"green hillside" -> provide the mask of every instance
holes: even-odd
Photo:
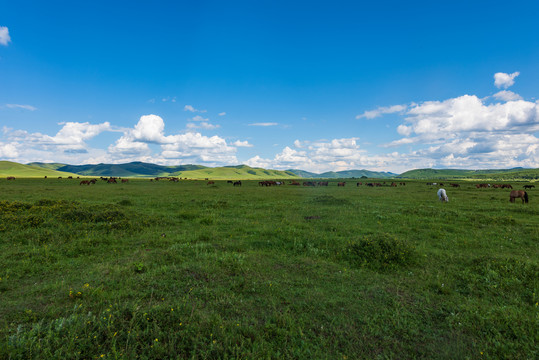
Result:
[[[57,170],[62,167],[66,165],[67,164],[57,163],[48,163],[36,162],[32,162],[25,165],[35,166],[33,167],[39,167],[51,170]]]
[[[387,172],[378,172],[366,170],[349,170],[334,172],[314,173],[302,170],[296,169],[289,170],[289,172],[293,173],[298,176],[304,178],[326,178],[330,179],[341,178],[360,178],[363,176],[370,178],[393,178],[398,175],[393,173]]]
[[[196,170],[180,171],[170,174],[173,176],[192,179],[218,179],[226,180],[239,179],[276,179],[297,178],[298,176],[290,172],[275,170],[270,170],[259,168],[254,168],[244,165],[233,166],[210,168],[205,168]]]
[[[67,172],[58,171],[44,167],[26,165],[8,161],[0,161],[0,176],[5,177],[9,176],[22,177],[42,177],[46,176],[55,177],[61,176],[63,177],[72,176],[76,176],[76,174]]]
[[[98,164],[76,165],[65,165],[58,168],[58,170],[76,173],[81,175],[90,176],[121,176],[126,177],[149,176],[167,176],[172,173],[180,171],[196,170],[205,168],[204,166],[196,165],[164,166],[150,163],[136,162],[130,162],[132,163],[118,164]]]
[[[418,169],[405,172],[398,176],[398,178],[413,179],[481,179],[504,180],[524,180],[539,179],[539,169],[532,169],[514,168],[512,169],[502,169],[480,170],[447,169]]]

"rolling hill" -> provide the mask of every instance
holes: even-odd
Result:
[[[330,179],[339,178],[360,178],[364,176],[368,178],[395,178],[398,174],[387,172],[378,172],[366,170],[349,170],[334,172],[314,173],[302,170],[296,169],[287,170],[303,178],[332,178]]]
[[[103,164],[73,165],[59,164],[37,163],[30,163],[29,165],[37,166],[45,168],[54,168],[55,170],[74,173],[84,176],[119,176],[128,177],[151,176],[169,176],[169,174],[180,171],[199,170],[207,167],[196,165],[164,166],[150,163],[136,162],[130,162],[132,163],[118,164]]]
[[[151,177],[172,176],[193,179],[203,179],[207,178],[216,179],[274,179],[297,178],[298,176],[291,172],[275,170],[268,170],[260,168],[252,168],[246,165],[230,166],[212,168],[199,165],[192,165],[164,166],[155,164],[139,162],[130,162],[132,163],[118,164],[72,165],[61,164],[35,163],[30,163],[34,167],[45,169],[53,169],[60,171],[74,173],[80,176],[109,176],[132,177]]]
[[[450,169],[421,169],[411,170],[401,174],[396,178],[409,179],[472,179],[511,180],[530,180],[539,179],[539,169],[533,169],[513,168],[511,169],[500,169],[478,170]]]
[[[51,177],[56,177],[60,176],[65,177],[72,176],[76,176],[76,174],[70,172],[66,172],[54,170],[54,165],[51,168],[26,165],[8,161],[0,161],[0,176],[31,177],[42,177],[46,176]]]
[[[523,180],[539,180],[539,169],[527,169],[521,168],[481,170],[451,169],[416,169],[405,172],[400,175],[388,172],[378,172],[366,170],[352,170],[333,172],[315,173],[297,169],[293,169],[284,171],[250,167],[245,165],[217,167],[213,168],[199,165],[187,164],[188,165],[166,166],[141,162],[133,162],[122,164],[106,164],[72,165],[57,163],[46,163],[34,162],[25,165],[7,161],[0,161],[0,176],[38,177],[49,176],[81,176],[86,177],[109,176],[132,177],[147,177],[172,176],[190,179],[214,179],[218,180],[259,179],[324,178],[328,179],[343,178],[359,178],[363,177],[372,178],[427,179],[467,179],[508,181]]]

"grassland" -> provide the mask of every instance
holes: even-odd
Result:
[[[76,165],[69,165],[54,163],[33,163],[26,165],[5,161],[0,161],[0,176],[31,177],[60,177],[72,176],[89,177],[112,176],[119,177],[166,177],[171,176],[189,179],[233,180],[256,179],[260,180],[271,179],[284,179],[299,178],[292,172],[259,168],[253,168],[245,165],[218,167],[213,168],[197,165],[163,166],[149,163],[135,162],[120,164]]]
[[[46,176],[56,177],[60,176],[65,177],[72,176],[76,176],[76,174],[67,172],[56,171],[53,167],[48,168],[42,167],[38,167],[27,165],[6,161],[0,161],[0,176],[5,177],[11,176],[20,177],[40,177],[42,178]]]
[[[446,188],[451,202],[443,204],[436,199],[436,187],[425,186],[424,182],[410,182],[396,188],[355,186],[337,187],[334,181],[327,187],[260,187],[256,181],[244,181],[240,188],[219,180],[209,186],[203,181],[159,182],[134,179],[125,184],[79,185],[77,180],[41,179],[0,179],[0,358],[140,359],[378,359],[536,359],[539,355],[539,189],[529,190],[530,204],[509,203],[506,189],[478,189],[464,182],[459,189]]]
[[[408,171],[399,175],[398,178],[405,179],[461,179],[480,180],[507,181],[516,181],[521,180],[530,181],[539,179],[539,169],[529,169],[516,168],[512,169],[501,169],[479,170],[438,169],[417,169]]]

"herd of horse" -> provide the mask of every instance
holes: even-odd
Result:
[[[478,189],[485,188],[491,188],[511,189],[509,196],[510,203],[514,203],[516,199],[521,199],[523,203],[529,203],[529,196],[525,190],[514,190],[510,184],[495,184],[481,183],[474,186]],[[322,186],[329,186],[329,181],[305,181],[302,183],[292,179],[288,185],[297,186],[313,187]],[[396,181],[389,184],[376,182],[367,182],[364,184],[361,182],[356,182],[357,187],[364,185],[370,187],[377,187],[388,186],[390,187],[405,186],[406,182],[401,182],[397,185]],[[270,186],[279,186],[286,185],[284,181],[265,180],[258,182],[259,186],[269,187]],[[118,179],[122,183],[128,183],[128,179],[117,177],[100,177],[101,180],[107,183],[118,183]],[[449,198],[445,189],[441,188],[436,192],[439,200],[443,202],[448,202]],[[156,177],[149,180],[154,181],[166,180],[176,182],[180,180],[175,177]],[[97,183],[99,179],[93,178],[94,179],[80,181],[79,185],[92,185]],[[229,180],[226,182],[235,186],[242,186],[241,180],[235,181]],[[428,182],[427,186],[444,186],[444,183]],[[346,186],[346,182],[337,182],[337,187],[342,187]],[[460,184],[456,183],[450,183],[450,187],[460,188]],[[527,184],[522,187],[529,190],[536,186]],[[17,179],[13,176],[8,176],[5,180],[12,181]],[[216,181],[208,181],[206,185],[214,185]],[[70,175],[67,179],[74,179]],[[57,178],[62,180],[62,177]]]

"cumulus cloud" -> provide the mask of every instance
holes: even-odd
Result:
[[[226,114],[226,112],[222,112],[217,115],[219,116],[225,116]]]
[[[503,101],[509,101],[522,100],[522,97],[519,95],[511,91],[507,90],[502,90],[492,96],[495,98],[495,99]]]
[[[7,143],[9,144],[0,143],[0,158],[9,159],[17,158],[19,155],[19,153],[17,149],[17,144],[15,143]]]
[[[505,88],[505,89],[513,85],[514,85],[514,79],[521,74],[519,72],[515,72],[511,74],[504,73],[500,72],[494,74],[495,83],[494,81],[494,83],[496,87],[501,88]]]
[[[367,119],[373,119],[381,116],[385,114],[397,113],[398,112],[403,112],[408,107],[405,105],[391,105],[393,106],[385,107],[380,107],[374,110],[366,111],[362,114],[356,116],[356,119],[366,118]]]
[[[236,147],[252,147],[254,146],[247,141],[242,141],[238,140],[232,143],[232,145]]]
[[[377,170],[387,170],[387,167],[401,161],[400,155],[396,152],[384,155],[378,155],[370,154],[366,151],[361,149],[357,138],[342,138],[338,139],[310,141],[306,140],[295,140],[294,147],[285,146],[280,153],[276,154],[273,158],[263,158],[258,155],[253,157],[246,161],[247,165],[255,167],[262,167],[280,169],[284,170],[289,169],[302,169],[319,173],[327,171],[337,171],[351,169],[360,169],[367,168]]]
[[[46,134],[36,133],[31,133],[21,130],[5,130],[8,138],[15,141],[27,143],[33,146],[72,146],[80,148],[85,146],[85,141],[94,137],[104,131],[110,131],[111,129],[110,123],[106,122],[101,124],[91,124],[87,122],[83,123],[71,122],[61,123],[62,127],[55,136],[51,136]]]
[[[131,132],[132,137],[135,141],[139,141],[151,143],[161,143],[165,142],[164,129],[164,122],[162,118],[156,115],[150,114],[141,117],[135,127]]]
[[[247,125],[252,126],[258,126],[262,127],[277,126],[278,124],[279,123],[271,122],[264,122],[260,123],[252,123]]]
[[[195,116],[190,120],[195,121],[202,121],[206,122],[210,120],[207,118],[205,118],[199,115],[197,115]]]
[[[184,134],[166,135],[164,119],[156,115],[143,115],[133,129],[126,129],[122,137],[109,147],[109,154],[118,154],[132,161],[141,157],[152,157],[153,161],[159,163],[197,162],[210,165],[237,164],[236,152],[239,145],[246,146],[247,142],[231,144],[227,144],[226,140],[218,136],[208,137],[196,132],[190,131]],[[192,130],[197,128],[213,129],[219,127],[205,122],[189,123],[187,127]],[[161,153],[154,154],[148,144],[155,144],[161,147]]]
[[[213,130],[221,127],[218,125],[211,124],[207,122],[202,122],[197,124],[195,123],[189,123],[186,125],[187,129],[198,129]]]
[[[204,113],[208,111],[204,110],[199,110],[195,108],[191,105],[185,105],[184,107],[184,111],[195,112],[197,112]]]
[[[98,157],[106,152],[103,150],[90,148],[86,142],[105,131],[115,131],[108,122],[97,124],[70,122],[57,124],[62,128],[54,135],[44,134],[36,132],[32,133],[24,130],[16,130],[4,127],[3,132],[4,137],[7,141],[3,143],[0,140],[0,157],[10,158],[14,161],[21,162],[39,161],[48,162],[82,163],[89,157]]]
[[[504,103],[485,104],[476,95],[464,95],[443,101],[428,101],[416,105],[409,110],[405,119],[410,127],[408,131],[427,138],[440,137],[448,137],[456,133],[476,131],[500,131],[521,130],[526,127],[530,130],[537,128],[538,116],[538,107],[536,103],[520,100],[511,101]]]
[[[412,105],[405,114],[404,122],[397,127],[397,133],[404,137],[384,145],[390,147],[408,146],[411,151],[407,154],[408,158],[440,167],[481,168],[504,168],[518,166],[538,167],[539,163],[536,152],[539,147],[539,140],[535,135],[539,130],[539,102],[526,101],[519,95],[507,90],[503,90],[492,96],[496,101],[491,103],[474,95],[465,95],[441,101],[428,101]],[[519,74],[515,73],[506,77],[498,75],[498,78],[511,80]]]
[[[0,45],[2,45],[7,46],[10,41],[11,43],[11,39],[9,34],[9,30],[7,27],[1,26],[0,27]]]
[[[26,110],[33,111],[37,110],[37,108],[33,106],[29,105],[13,104],[7,104],[5,105],[7,108],[14,109],[22,109]]]

